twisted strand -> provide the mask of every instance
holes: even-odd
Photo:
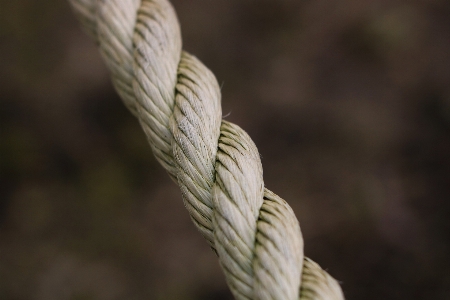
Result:
[[[256,147],[248,135],[236,125],[223,121],[221,128],[221,133],[215,167],[216,173],[216,182],[213,188],[214,215],[213,219],[215,244],[220,260],[221,265],[226,275],[228,284],[237,299],[254,299],[254,281],[253,262],[256,244],[255,239],[258,217],[263,201],[264,190],[261,165]]]
[[[194,223],[218,256],[228,284],[236,299],[344,299],[338,283],[315,263],[309,259],[303,257],[303,242],[298,222],[292,210],[286,202],[264,187],[261,163],[257,149],[250,137],[237,125],[222,120],[220,88],[215,77],[198,59],[182,50],[180,29],[175,12],[168,0],[69,0],[77,16],[90,36],[95,40],[106,63],[111,72],[113,84],[126,106],[139,121],[157,159],[181,189],[184,203]]]

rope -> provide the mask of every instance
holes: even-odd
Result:
[[[78,18],[89,35],[95,40],[106,63],[111,72],[114,86],[127,107],[138,119],[157,159],[181,189],[184,203],[195,225],[218,256],[228,284],[236,299],[344,299],[339,285],[332,277],[311,260],[303,257],[303,242],[299,224],[292,210],[285,201],[264,187],[261,162],[256,146],[246,132],[236,125],[222,120],[220,88],[214,75],[195,57],[182,50],[180,29],[174,9],[168,0],[69,0]]]

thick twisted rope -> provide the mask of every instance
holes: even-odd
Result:
[[[257,149],[250,137],[238,126],[222,120],[220,90],[215,77],[199,60],[182,50],[179,24],[173,8],[167,0],[70,0],[72,7],[90,36],[95,40],[111,73],[114,86],[128,108],[139,120],[157,159],[181,188],[184,203],[194,223],[218,256],[229,286],[236,299],[344,299],[339,284],[313,261],[303,257],[303,242],[298,222],[292,210],[286,202],[264,187],[261,163]]]

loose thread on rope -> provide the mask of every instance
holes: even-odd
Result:
[[[176,14],[169,0],[68,0],[87,33],[97,44],[104,60],[111,73],[113,85],[128,109],[139,120],[155,156],[181,190],[184,204],[197,228],[217,255],[229,286],[236,299],[275,299],[284,300],[307,299],[344,299],[339,283],[314,262],[303,256],[303,243],[299,223],[288,203],[264,187],[261,162],[257,148],[247,133],[235,124],[222,120],[220,87],[214,75],[197,58],[182,50],[181,34]]]

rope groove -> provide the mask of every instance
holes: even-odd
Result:
[[[185,205],[195,225],[218,256],[228,284],[236,299],[344,299],[338,283],[315,263],[303,255],[303,242],[298,222],[292,210],[285,201],[264,187],[261,162],[257,148],[247,133],[238,126],[222,119],[220,88],[214,75],[195,57],[182,50],[181,35],[176,13],[168,0],[69,0],[75,13],[90,36],[95,40],[111,73],[113,85],[129,110],[140,122],[156,158],[180,187]]]

